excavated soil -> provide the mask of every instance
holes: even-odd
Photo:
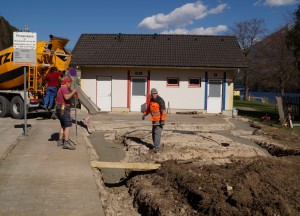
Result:
[[[233,118],[220,115],[180,115],[174,114],[168,115],[168,121],[164,128],[162,139],[162,148],[157,154],[148,149],[152,146],[151,135],[151,123],[144,121],[140,121],[142,115],[134,114],[114,114],[110,113],[91,118],[89,126],[93,133],[87,138],[91,143],[88,147],[92,160],[102,160],[93,146],[102,144],[97,141],[97,132],[105,133],[105,141],[122,146],[126,156],[121,161],[128,162],[161,163],[161,169],[149,171],[138,171],[126,170],[126,176],[118,182],[107,182],[107,178],[103,178],[104,173],[95,168],[94,172],[103,206],[107,215],[264,215],[300,215],[300,139],[290,130],[285,130],[240,118]],[[112,157],[110,161],[114,161]]]

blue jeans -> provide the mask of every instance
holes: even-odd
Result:
[[[57,88],[55,87],[47,87],[46,91],[46,95],[44,99],[44,106],[46,107],[53,108],[54,100],[56,96],[57,90]]]

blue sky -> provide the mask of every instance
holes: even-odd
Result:
[[[1,1],[0,13],[10,24],[21,30],[28,24],[30,31],[37,33],[38,40],[49,40],[49,35],[52,34],[56,36],[65,37],[71,39],[66,48],[72,49],[82,33],[116,33],[139,34],[192,34],[201,35],[205,34],[214,35],[224,35],[235,23],[249,20],[255,18],[264,20],[268,32],[272,32],[284,25],[290,20],[290,14],[294,12],[300,3],[300,0],[204,0],[200,1],[194,0],[105,0],[56,0],[47,1],[23,0]]]

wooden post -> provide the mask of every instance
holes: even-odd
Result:
[[[170,102],[168,100],[168,103],[167,114],[171,114],[170,106]]]

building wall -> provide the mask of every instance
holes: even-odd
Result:
[[[124,69],[114,69],[114,70],[107,68],[82,68],[81,71],[82,71],[81,78],[81,87],[85,93],[89,96],[90,96],[94,103],[96,103],[97,92],[96,87],[97,89],[97,77],[103,76],[112,78],[112,107],[119,108],[117,107],[126,108],[127,106],[127,76],[128,78],[127,71]]]
[[[161,96],[163,97],[167,105],[169,104],[171,109],[199,110],[204,110],[204,92],[205,72],[198,70],[152,70],[150,74],[150,88],[156,88]],[[201,83],[200,87],[192,87],[188,85],[189,78],[201,78]],[[172,77],[179,78],[179,86],[167,86],[167,79]]]
[[[233,71],[212,70],[208,71],[203,69],[163,69],[127,68],[121,68],[85,67],[87,68],[81,68],[81,86],[84,92],[96,103],[96,89],[97,77],[102,76],[110,76],[112,79],[112,110],[124,110],[129,111],[128,106],[128,101],[131,101],[127,94],[130,94],[128,84],[128,77],[135,77],[137,76],[148,77],[149,89],[156,88],[161,96],[166,101],[166,106],[174,110],[205,110],[205,103],[206,97],[205,92],[206,84],[205,86],[206,79],[205,75],[207,72],[207,79],[221,79],[223,82],[225,94],[224,99],[224,112],[231,112],[233,105]],[[172,77],[176,77],[179,78],[179,86],[167,86],[167,79]],[[189,78],[201,78],[201,83],[200,87],[189,86]]]
[[[227,74],[227,86],[226,103],[225,110],[229,111],[230,112],[229,115],[232,111],[233,107],[234,91],[233,92],[234,88],[234,84],[233,81],[234,71],[229,72],[225,73]]]

